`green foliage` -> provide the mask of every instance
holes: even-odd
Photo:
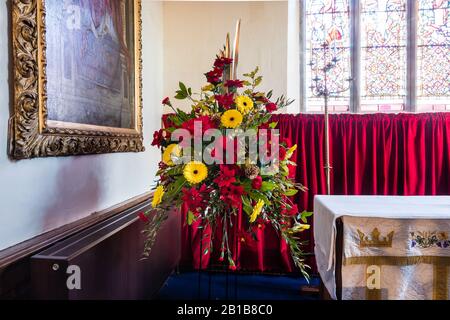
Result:
[[[187,88],[184,83],[180,82],[179,83],[179,87],[180,89],[176,91],[176,95],[175,98],[179,100],[182,100],[187,99],[187,98],[192,96],[192,90],[191,88]]]
[[[274,182],[268,181],[264,181],[262,184],[261,190],[259,191],[263,192],[272,191],[279,186]]]

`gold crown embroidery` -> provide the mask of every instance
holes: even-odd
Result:
[[[362,247],[392,247],[392,242],[394,234],[394,231],[391,231],[386,237],[382,237],[380,236],[381,234],[377,228],[374,228],[370,235],[368,236],[358,229],[357,230],[359,238],[359,246]]]

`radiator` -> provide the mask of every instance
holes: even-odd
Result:
[[[147,209],[151,206],[148,201],[99,223],[31,257],[31,281],[33,298],[37,299],[64,300],[95,300],[99,299],[112,300],[149,299],[153,298],[180,261],[181,219],[176,211],[172,212],[160,231],[154,247],[149,258],[142,260],[144,237],[141,231],[145,225],[137,218],[138,213]]]

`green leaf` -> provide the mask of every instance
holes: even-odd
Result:
[[[186,179],[183,177],[185,176],[182,176],[178,178],[174,183],[170,184],[167,192],[167,196],[170,197],[174,196],[175,195],[179,192],[181,191],[181,189],[186,182]]]
[[[245,181],[244,181],[242,185],[243,185],[245,191],[248,192],[252,190],[252,182],[251,180],[247,180]]]
[[[261,192],[265,192],[274,190],[277,186],[277,184],[273,182],[265,181],[262,183]]]
[[[301,213],[301,221],[306,224],[307,222],[308,224],[307,218],[312,216],[313,214],[313,212],[311,212],[305,211]]]
[[[168,175],[173,176],[182,174],[183,171],[183,167],[181,166],[177,166],[173,168],[168,171],[167,172]]]
[[[183,84],[185,83],[179,82],[179,86],[182,92],[187,93],[188,93],[188,91],[185,85]]]
[[[194,221],[195,223],[196,218],[194,214],[190,211],[189,211],[187,215],[187,223],[190,227],[193,223]]]
[[[266,205],[271,205],[271,203],[267,197],[263,194],[257,191],[253,191],[249,193],[250,197],[255,201],[263,200],[264,201]]]
[[[258,67],[256,67],[254,71],[252,73],[252,78],[255,77],[258,72],[259,72],[260,68]]]
[[[275,129],[277,127],[278,123],[279,122],[273,122],[269,124],[269,126],[271,129]]]
[[[175,99],[179,100],[183,100],[187,98],[187,95],[184,93],[180,91],[177,91],[177,95],[176,93]]]
[[[290,189],[288,190],[284,193],[284,194],[289,197],[292,196],[296,195],[298,192],[298,190],[294,189]]]
[[[250,199],[246,196],[242,196],[243,208],[245,213],[250,216],[252,214],[253,210],[252,206],[251,205]]]
[[[189,120],[190,118],[190,116],[185,112],[179,109],[177,109],[177,113],[179,118],[183,120],[183,122]]]
[[[262,75],[261,77],[260,75],[259,77],[255,79],[255,86],[259,86],[261,83],[263,79]]]
[[[281,172],[282,175],[284,176],[288,176],[289,174],[289,169],[287,165],[284,164],[280,166]]]

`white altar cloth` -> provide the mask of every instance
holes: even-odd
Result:
[[[336,219],[347,216],[351,217],[368,218],[399,219],[407,219],[418,220],[423,219],[430,220],[441,219],[450,221],[450,196],[416,196],[412,197],[396,196],[316,196],[314,204],[314,224],[315,252],[318,269],[325,286],[333,299],[336,299],[335,264]]]

